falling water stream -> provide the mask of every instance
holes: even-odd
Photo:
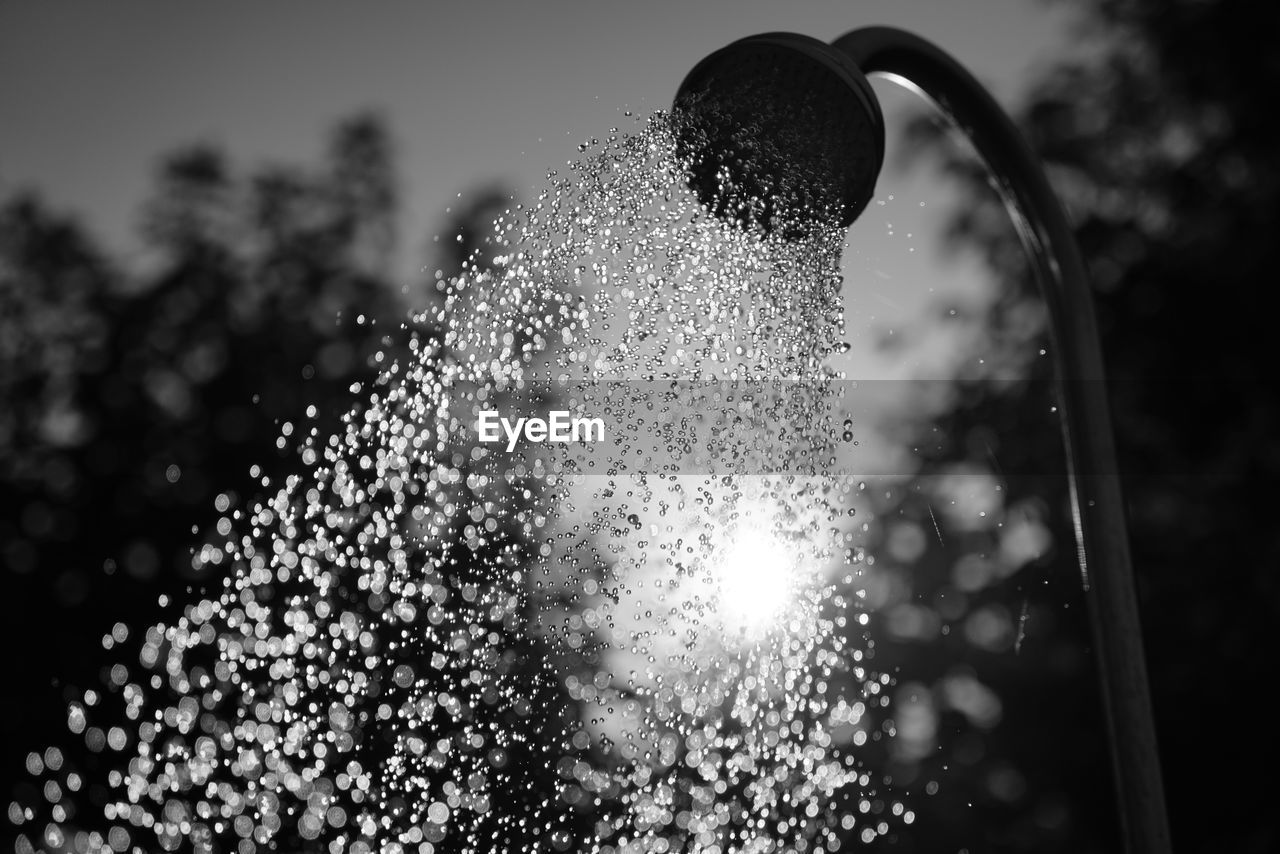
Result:
[[[724,222],[701,207],[684,184],[673,117],[661,113],[592,145],[530,205],[514,208],[495,224],[487,259],[437,283],[441,302],[404,327],[412,358],[386,364],[378,382],[353,390],[352,407],[334,436],[303,426],[292,435],[308,475],[264,486],[275,493],[244,512],[221,504],[220,537],[196,552],[220,587],[160,624],[118,628],[113,642],[135,641],[139,650],[67,710],[70,733],[109,758],[105,804],[83,798],[89,787],[53,747],[27,762],[50,806],[9,809],[24,836],[17,850],[644,851],[822,851],[874,840],[914,817],[859,755],[879,737],[890,677],[876,671],[860,602],[855,480],[834,474],[841,444],[853,442],[830,361],[844,338],[839,265],[843,231],[824,227],[789,241]],[[603,441],[482,443],[476,430],[482,411],[522,418],[557,410],[602,422]]]

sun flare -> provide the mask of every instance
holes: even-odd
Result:
[[[726,629],[750,635],[757,635],[770,629],[785,610],[792,595],[795,559],[782,542],[765,527],[753,523],[741,527],[729,545],[722,560],[716,562],[715,573],[719,591],[719,613]]]

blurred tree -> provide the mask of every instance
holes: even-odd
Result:
[[[268,488],[303,470],[290,435],[342,433],[341,423],[361,406],[353,387],[377,388],[379,368],[442,342],[431,323],[407,319],[406,306],[440,308],[442,280],[464,270],[477,274],[494,263],[494,218],[511,205],[511,195],[491,186],[450,217],[434,288],[397,288],[388,269],[395,236],[396,184],[389,135],[376,118],[358,117],[338,127],[320,170],[274,167],[243,177],[219,151],[201,145],[163,160],[157,193],[145,207],[142,226],[156,259],[144,273],[111,266],[80,229],[24,196],[0,206],[0,533],[4,601],[19,602],[4,663],[14,686],[66,682],[61,700],[84,699],[84,690],[120,694],[106,674],[120,653],[103,653],[123,641],[122,623],[136,637],[159,618],[157,593],[189,605],[199,591],[218,590],[232,559],[192,547],[221,540],[214,530]],[[480,832],[509,849],[527,848],[549,833],[562,851],[592,826],[589,801],[561,798],[572,713],[536,636],[521,627],[517,569],[536,545],[526,530],[495,530],[477,551],[458,522],[437,542],[406,545],[405,577],[419,584],[440,560],[451,588],[470,592],[475,604],[450,606],[446,629],[466,638],[481,625],[490,641],[465,664],[495,676],[483,691],[463,673],[440,673],[433,691],[402,676],[416,671],[429,681],[438,651],[421,632],[387,617],[382,592],[370,593],[360,572],[344,574],[329,594],[359,615],[380,658],[365,698],[349,715],[364,765],[379,770],[390,821],[408,821],[422,810],[420,787],[467,786],[462,753],[473,753],[475,732],[490,736],[476,763],[494,762],[493,810]],[[67,706],[51,693],[35,691],[5,697],[5,748],[5,773],[17,773],[27,752],[66,745]],[[469,684],[476,696],[450,728],[441,722],[430,743],[454,740],[455,760],[445,764],[435,752],[405,764],[404,740],[422,741],[413,724],[373,725],[385,703],[411,704]],[[56,761],[85,771],[87,803],[73,801],[59,820],[92,829],[105,798],[104,778],[112,760],[93,757],[94,748],[66,753]],[[537,485],[516,483],[502,501],[512,521],[524,517]],[[226,707],[239,693],[219,682],[208,696],[225,722],[245,711]],[[389,511],[377,496],[351,510],[353,527]],[[288,850],[317,846],[314,834],[286,827],[278,841]],[[104,728],[137,716],[104,703],[94,712]],[[41,803],[38,774],[17,787],[18,804]],[[297,594],[284,580],[260,585],[262,602]],[[440,833],[431,838],[438,851],[459,850],[467,843]],[[212,673],[208,650],[193,650],[188,666]],[[361,798],[335,801],[352,817],[369,808]],[[160,661],[150,685],[165,699]],[[182,695],[184,682],[168,672],[168,688]],[[334,698],[321,691],[309,700],[327,707]],[[462,478],[458,500],[475,500]],[[423,469],[413,488],[433,474]]]
[[[1080,0],[1080,36],[1090,42],[1088,53],[1043,73],[1018,118],[1068,207],[1093,277],[1108,370],[1174,838],[1180,851],[1265,852],[1280,849],[1280,830],[1269,816],[1270,787],[1261,782],[1276,759],[1277,735],[1267,712],[1271,620],[1280,609],[1280,537],[1268,517],[1280,474],[1280,407],[1267,353],[1273,317],[1260,302],[1268,271],[1280,263],[1280,248],[1270,236],[1280,229],[1280,117],[1271,106],[1280,68],[1269,39],[1280,24],[1280,7],[1241,0]],[[921,598],[973,584],[976,563],[997,555],[1020,508],[1038,508],[1059,547],[1050,566],[977,585],[1022,600],[1028,636],[1020,655],[981,664],[1006,706],[1008,725],[987,739],[985,754],[1010,756],[1027,786],[1001,815],[997,784],[976,793],[988,844],[1020,840],[1017,851],[1108,848],[1109,783],[1090,673],[1077,662],[1056,683],[1044,680],[1069,659],[1065,640],[1085,637],[1065,503],[1058,437],[1042,427],[1053,404],[1050,361],[1036,354],[1049,345],[1022,254],[981,169],[956,156],[949,171],[978,201],[957,214],[951,234],[957,246],[979,246],[998,276],[998,289],[980,321],[983,375],[959,377],[956,403],[941,419],[913,426],[931,458],[920,476],[884,508],[886,520],[908,520],[931,531],[941,474],[961,464],[996,475],[1004,494],[985,544],[931,543],[917,582]],[[982,602],[973,597],[948,625],[970,625]],[[942,134],[924,121],[917,128],[917,144],[934,145]],[[1046,824],[1056,790],[1071,810]],[[999,375],[1018,375],[1017,383],[996,383]],[[1063,686],[1088,692],[1075,701]],[[956,656],[983,657],[976,648]]]
[[[396,203],[389,136],[378,120],[364,115],[337,128],[327,162],[312,172],[271,169],[243,178],[217,150],[196,146],[165,159],[142,224],[155,258],[143,271],[126,270],[108,261],[83,230],[25,194],[0,203],[0,598],[10,604],[10,638],[2,659],[12,686],[99,684],[98,669],[107,665],[101,641],[117,620],[134,626],[153,620],[156,596],[215,581],[195,571],[190,549],[216,518],[215,496],[254,493],[262,476],[277,478],[299,464],[278,439],[286,422],[300,423],[312,404],[322,430],[350,405],[348,385],[374,374],[368,360],[402,319],[400,291],[386,278]],[[22,753],[60,737],[66,711],[54,695],[14,688],[3,696],[3,719],[8,733],[1,762],[16,771]]]

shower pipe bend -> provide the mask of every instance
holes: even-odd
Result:
[[[1130,854],[1169,854],[1171,846],[1139,621],[1139,615],[1098,330],[1088,275],[1071,226],[1037,158],[1006,113],[968,71],[945,52],[923,38],[887,26],[857,29],[833,41],[832,46],[853,59],[865,75],[885,76],[918,92],[936,105],[970,141],[990,172],[1030,257],[1047,308],[1062,415],[1077,550],[1097,656],[1125,849]]]

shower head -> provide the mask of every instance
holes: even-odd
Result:
[[[743,38],[713,53],[698,63],[682,82],[675,99],[678,151],[686,165],[688,182],[700,201],[720,217],[758,226],[765,231],[793,238],[821,224],[850,225],[870,200],[883,159],[884,124],[879,105],[863,73],[848,55],[816,39],[792,33],[770,33]]]

